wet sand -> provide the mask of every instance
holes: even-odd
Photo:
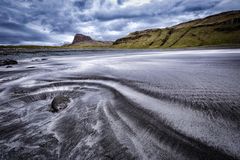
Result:
[[[240,77],[240,49],[204,49],[200,50],[174,50],[170,51],[150,50],[104,50],[94,51],[88,50],[82,51],[40,52],[32,54],[26,53],[0,56],[1,59],[8,58],[18,59],[18,64],[11,67],[0,66],[0,159],[90,159],[174,159],[178,160],[209,159],[240,159]],[[51,103],[54,97],[61,95],[66,96],[71,100],[68,107],[57,113],[50,112]]]

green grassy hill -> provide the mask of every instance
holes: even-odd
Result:
[[[240,45],[240,11],[230,11],[200,19],[184,23],[174,26],[168,28],[160,29],[150,29],[142,31],[139,31],[131,33],[126,37],[117,40],[113,43],[113,47],[118,48],[182,48],[187,47],[210,46],[219,46]]]
[[[112,42],[106,42],[96,41],[94,42],[83,42],[76,44],[72,45],[74,44],[63,46],[61,47],[64,48],[72,48],[70,49],[84,48],[88,49],[89,47],[89,49],[94,48],[111,48],[112,44]]]

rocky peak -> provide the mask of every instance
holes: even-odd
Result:
[[[94,41],[91,37],[81,34],[76,34],[72,43],[73,44],[84,42],[90,42]]]

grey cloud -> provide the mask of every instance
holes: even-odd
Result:
[[[30,41],[28,42],[37,41],[42,41],[40,42],[48,41],[51,39],[45,35],[39,33],[31,29],[24,26],[24,25],[13,23],[7,22],[3,23],[5,22],[1,23],[0,24],[0,36],[1,36],[0,40],[0,44],[19,44],[24,41],[25,42]]]
[[[121,5],[125,2],[127,1],[125,0],[117,0],[117,2],[120,6]]]
[[[93,1],[91,0],[85,1],[87,0],[79,0],[77,1],[76,1],[73,3],[75,7],[76,6],[78,9],[82,10],[85,10],[91,8]]]
[[[0,3],[0,28],[3,28],[0,32],[0,44],[13,43],[21,43],[21,41],[39,41],[56,42],[54,36],[68,35],[69,36],[79,32],[80,33],[87,34],[95,38],[103,40],[114,40],[133,31],[144,29],[170,26],[181,22],[198,18],[223,11],[240,9],[240,4],[238,0],[167,0],[152,0],[148,3],[140,5],[126,5],[129,0],[115,0],[115,2],[107,0],[27,0],[2,0]],[[9,32],[2,32],[5,30]],[[38,26],[35,28],[32,26]]]

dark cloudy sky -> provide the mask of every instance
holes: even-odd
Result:
[[[79,33],[89,35],[98,40],[114,40],[131,32],[142,29],[163,27],[170,26],[185,21],[203,17],[212,14],[224,11],[235,10],[240,10],[240,0],[0,0],[0,44],[40,44],[44,45],[59,44],[72,41],[74,34]]]

